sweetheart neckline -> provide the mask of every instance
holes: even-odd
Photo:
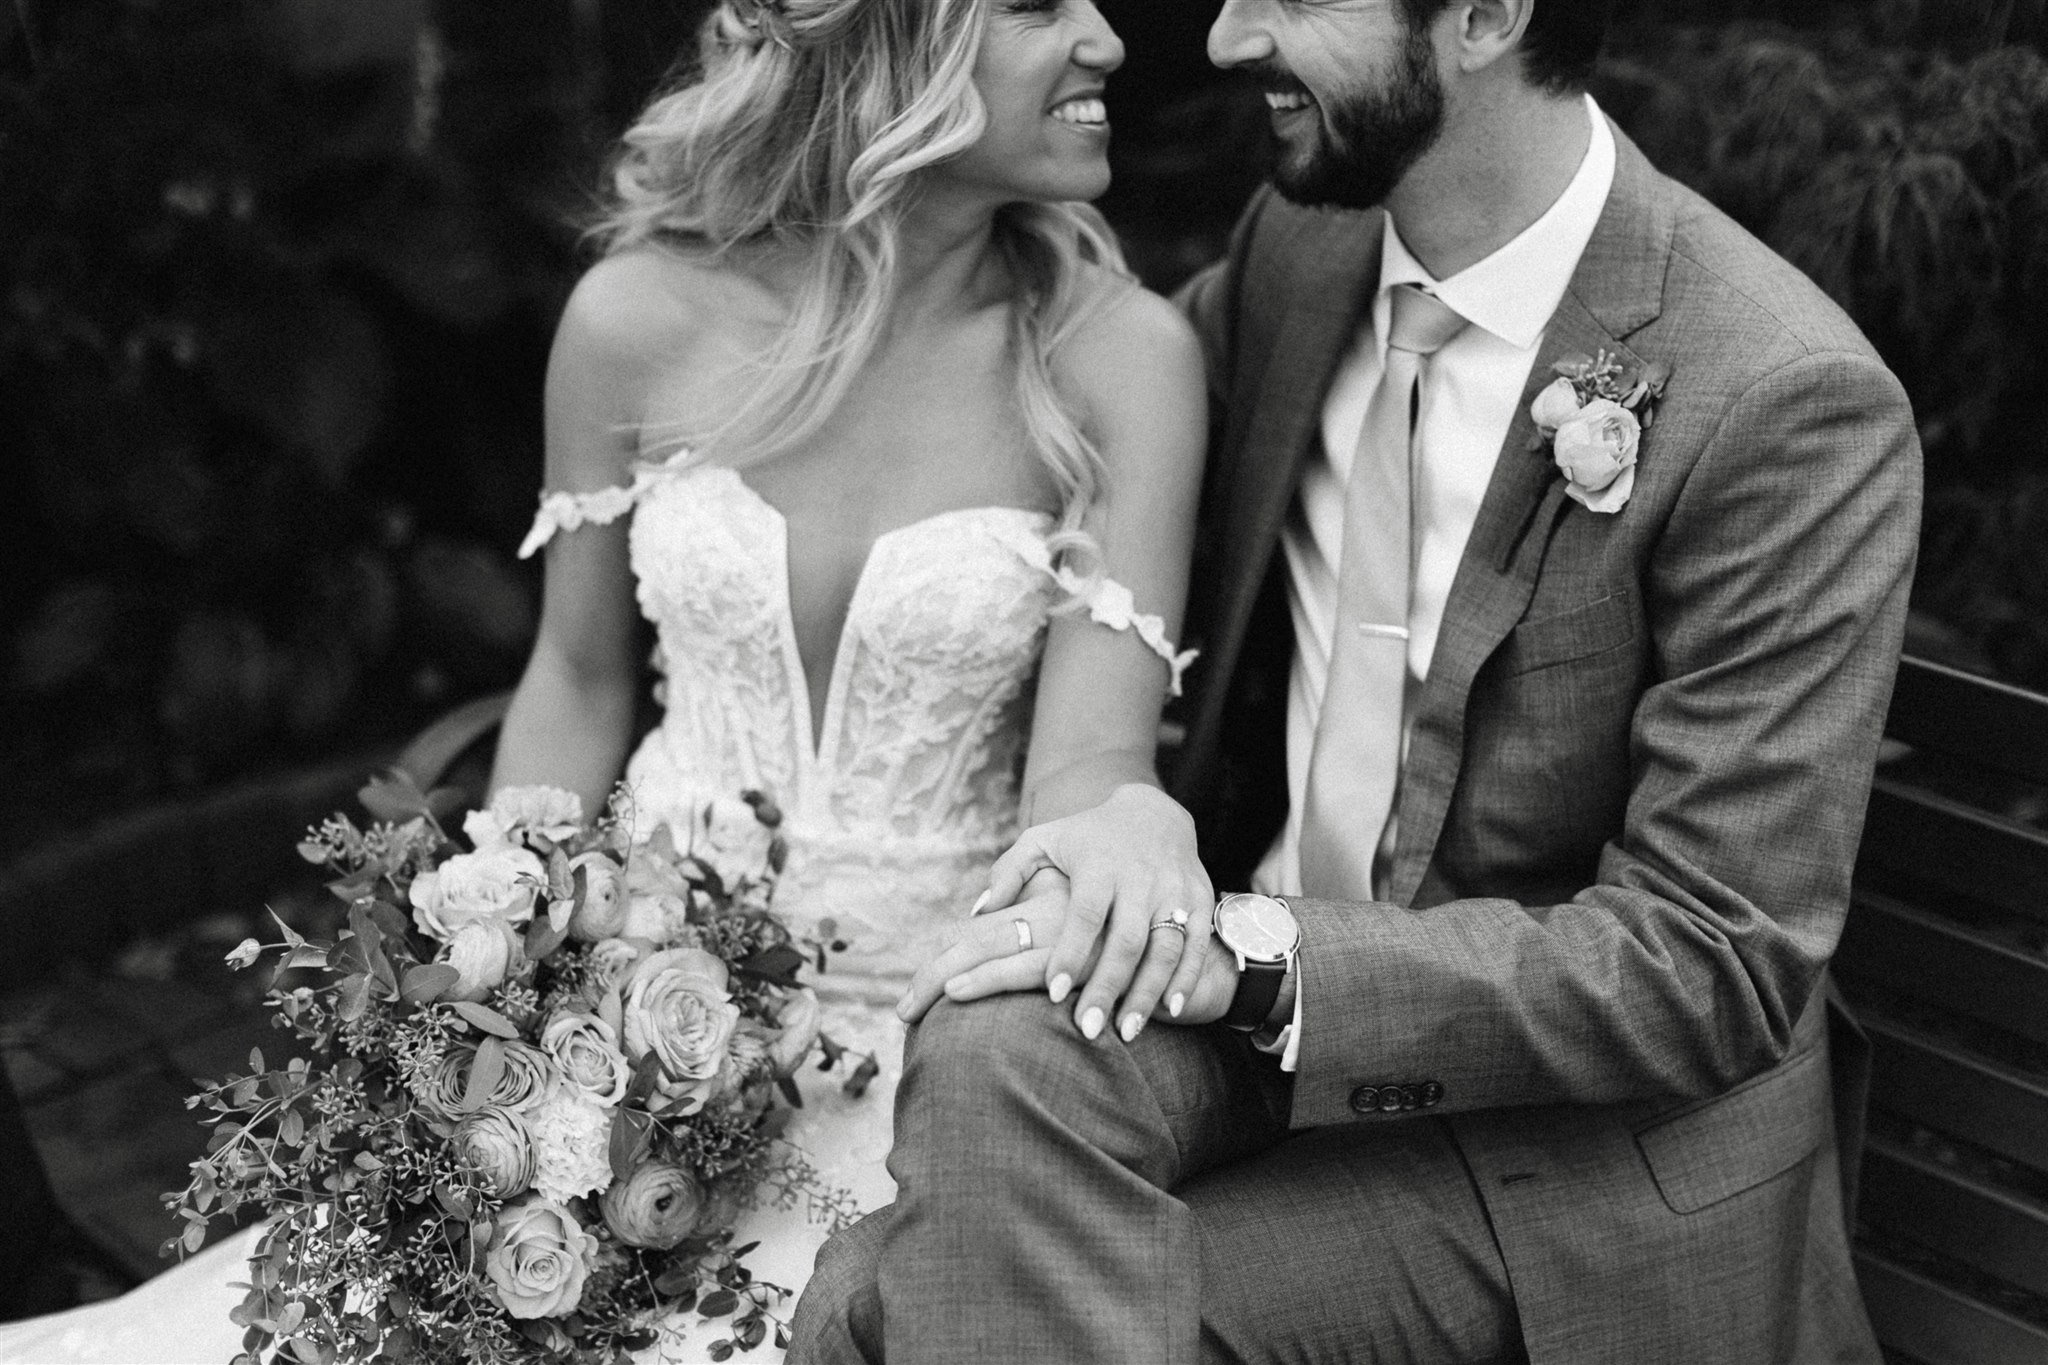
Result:
[[[790,685],[802,695],[799,753],[813,773],[827,767],[828,745],[836,745],[835,709],[841,709],[851,658],[846,645],[858,608],[868,591],[871,572],[883,545],[912,532],[955,520],[1006,514],[1021,517],[1040,531],[1055,520],[1052,512],[1003,504],[985,504],[946,509],[885,530],[869,541],[833,638],[833,651],[821,705],[815,698],[812,679],[803,662],[796,626],[789,558],[791,525],[787,516],[756,489],[733,466],[705,465],[696,470],[696,478],[719,472],[755,506],[772,520],[779,542],[774,558],[777,574],[776,592],[785,665]]]

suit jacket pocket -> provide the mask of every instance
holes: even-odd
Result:
[[[1634,1135],[1665,1202],[1679,1214],[1693,1213],[1751,1188],[1793,1167],[1817,1147],[1824,1136],[1829,1079],[1824,1050],[1812,1047],[1729,1092],[1653,1122]]]
[[[1556,614],[1522,622],[1508,636],[1502,647],[1500,666],[1505,676],[1514,676],[1620,648],[1634,641],[1633,595],[1626,589],[1619,589],[1606,596]]]

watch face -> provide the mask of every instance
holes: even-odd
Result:
[[[1251,961],[1271,963],[1282,961],[1297,945],[1299,933],[1295,920],[1285,905],[1272,897],[1249,893],[1232,895],[1219,903],[1215,920],[1216,931],[1225,944]]]

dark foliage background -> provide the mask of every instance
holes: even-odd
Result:
[[[533,624],[538,580],[511,559],[540,481],[540,381],[554,317],[581,264],[576,229],[607,146],[686,43],[702,0],[0,0],[0,439],[15,505],[0,553],[0,826],[10,847],[116,807],[402,736],[457,699],[514,680]],[[1915,622],[1918,648],[2048,689],[2048,85],[2042,0],[1627,0],[1597,94],[1657,163],[1701,190],[1810,273],[1857,317],[1910,388],[1928,449],[1931,500]],[[1263,164],[1264,110],[1255,95],[1209,70],[1200,45],[1213,6],[1127,0],[1110,8],[1132,51],[1116,83],[1118,185],[1105,203],[1148,281],[1167,288],[1215,254]]]

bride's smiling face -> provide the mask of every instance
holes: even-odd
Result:
[[[1124,46],[1093,0],[992,0],[973,79],[989,116],[986,129],[973,147],[933,169],[948,180],[989,192],[998,202],[1092,200],[1109,188],[1109,124],[1105,96],[1107,79],[1124,61]]]

